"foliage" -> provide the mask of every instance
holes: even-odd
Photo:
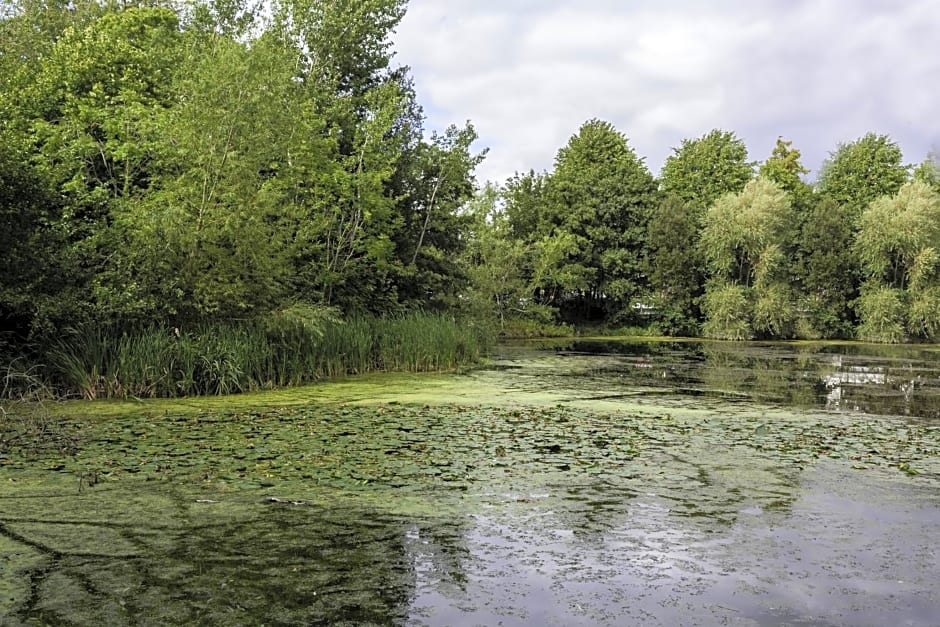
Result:
[[[794,310],[792,295],[787,285],[787,229],[793,218],[789,198],[780,186],[767,178],[760,177],[747,183],[741,193],[724,195],[707,210],[700,244],[713,280],[706,289],[706,333],[725,339],[742,339],[751,335],[740,326],[739,320],[749,319],[753,321],[753,331],[768,337],[789,337],[792,333]],[[742,291],[731,293],[730,286],[738,286]],[[743,301],[733,294],[748,295]],[[717,290],[717,296],[710,293],[711,289]]]
[[[757,292],[753,308],[753,329],[758,335],[769,338],[777,338],[786,339],[794,336],[795,330],[796,314],[793,295],[788,285],[782,282],[777,282],[767,286]]]
[[[902,161],[902,154],[898,145],[886,135],[868,134],[848,144],[841,144],[823,165],[817,183],[820,193],[857,213],[861,212],[869,203],[883,196],[894,195],[907,179],[907,168]]]
[[[758,172],[759,176],[769,179],[792,196],[802,196],[811,191],[810,186],[802,180],[802,176],[810,172],[800,161],[801,153],[798,149],[792,148],[792,141],[786,141],[779,136],[771,155],[759,168]]]
[[[249,0],[196,0],[172,3],[13,0],[0,14],[0,227],[0,357],[56,367],[56,378],[90,395],[216,392],[301,381],[312,372],[347,372],[341,357],[321,365],[305,359],[316,352],[282,356],[269,351],[305,346],[338,319],[400,318],[415,311],[474,316],[485,329],[557,332],[569,323],[616,326],[653,326],[671,334],[698,334],[705,309],[719,316],[706,332],[723,336],[790,337],[798,325],[803,335],[852,336],[863,269],[869,283],[903,289],[904,325],[917,338],[937,335],[930,306],[940,276],[935,157],[930,155],[907,186],[899,148],[888,137],[871,134],[835,150],[819,178],[817,196],[805,182],[799,151],[781,137],[756,179],[743,142],[734,133],[717,129],[674,148],[656,181],[623,134],[607,121],[588,119],[558,152],[551,172],[518,174],[502,184],[478,190],[474,173],[485,155],[471,122],[429,133],[407,68],[395,66],[391,38],[405,12],[406,0],[278,0],[263,6]],[[374,346],[350,326],[336,332],[335,350],[364,355]],[[434,360],[388,356],[398,368]],[[706,283],[721,293],[702,300]],[[69,333],[69,328],[88,330],[85,339]]]
[[[877,286],[892,288],[901,295],[898,300],[909,306],[906,317],[873,297],[860,303],[863,331],[868,338],[884,337],[886,341],[899,341],[900,333],[895,327],[901,325],[901,319],[907,318],[906,328],[916,335],[926,338],[937,337],[937,291],[940,287],[940,195],[927,183],[916,179],[901,187],[896,195],[882,198],[872,203],[861,217],[856,249],[868,279],[868,285],[875,286],[874,293],[881,293]],[[881,320],[890,320],[890,332],[880,330],[888,323]],[[890,316],[884,312],[890,310]]]
[[[863,289],[857,305],[859,312],[860,324],[858,328],[859,339],[872,342],[895,343],[901,342],[905,336],[905,295],[903,291],[893,287],[882,285],[869,285]]]
[[[913,180],[919,180],[933,187],[935,191],[940,192],[940,152],[936,149],[932,149],[928,154],[924,161],[919,164],[913,171],[912,176]]]
[[[510,226],[505,212],[498,207],[500,191],[489,184],[468,206],[467,213],[472,225],[468,233],[465,262],[470,280],[470,287],[465,295],[476,317],[482,320],[495,318],[494,324],[503,330],[508,319],[527,317],[528,313],[539,317],[543,310],[536,303],[530,303],[532,290],[525,273],[525,267],[531,264],[533,247],[522,240],[510,237],[508,233]]]
[[[911,334],[935,342],[940,339],[940,286],[934,285],[911,294],[907,328]]]
[[[3,220],[2,262],[17,271],[0,279],[0,348],[23,354],[28,340],[41,357],[68,325],[91,321],[131,330],[148,321],[181,327],[261,321],[288,306],[337,307],[343,315],[454,307],[467,279],[458,262],[466,226],[460,209],[473,193],[473,170],[483,157],[469,148],[477,136],[470,124],[426,137],[406,68],[392,66],[390,36],[405,11],[402,0],[351,2],[283,0],[263,11],[249,1],[199,0],[175,5],[141,6],[110,3],[43,3],[22,0],[0,18],[0,29],[14,38],[0,42],[3,85],[0,108],[5,121],[0,130],[0,214]]]
[[[701,238],[701,246],[709,269],[713,275],[747,287],[768,282],[778,273],[782,255],[781,248],[784,243],[781,235],[791,220],[790,203],[785,193],[776,183],[764,178],[758,178],[747,183],[739,194],[727,194],[716,201],[707,211]]]
[[[650,286],[651,304],[655,307],[657,322],[666,333],[681,335],[697,335],[699,314],[697,302],[703,291],[703,261],[698,243],[699,232],[697,219],[693,208],[677,196],[669,195],[656,206],[647,229],[646,240],[647,250],[645,267]]]
[[[811,186],[802,179],[809,171],[800,161],[801,151],[792,147],[792,142],[778,138],[771,155],[759,168],[758,175],[774,182],[786,192],[792,209],[790,222],[784,226],[784,248],[792,253],[797,251],[801,243],[802,229],[815,203],[814,192]],[[786,271],[790,282],[799,282],[798,260],[795,255],[788,260]]]
[[[732,132],[715,129],[699,138],[683,140],[679,148],[673,148],[673,154],[666,159],[660,177],[660,187],[664,193],[674,195],[695,208],[701,213],[722,196],[731,192],[739,192],[753,176],[753,164],[749,161],[746,145]]]
[[[748,291],[744,286],[735,284],[718,284],[708,288],[704,297],[703,310],[706,320],[703,326],[703,333],[705,337],[728,340],[746,340],[753,338],[753,330],[751,324],[751,306],[749,302]]]
[[[863,268],[870,279],[903,289],[913,282],[922,284],[932,278],[937,270],[937,253],[940,249],[940,196],[925,183],[915,180],[904,185],[895,195],[878,199],[865,210],[861,217],[856,246]]]
[[[545,235],[565,236],[569,233],[575,244],[565,261],[582,277],[574,307],[590,318],[595,310],[603,312],[603,317],[614,322],[631,318],[633,305],[645,286],[642,264],[642,252],[648,221],[657,196],[654,180],[643,162],[629,146],[626,138],[609,123],[595,119],[587,121],[557,154],[554,171],[547,177],[543,218],[550,230]]]
[[[805,312],[803,319],[806,330],[800,335],[836,338],[848,338],[854,334],[855,315],[850,303],[857,298],[860,269],[853,247],[855,236],[855,225],[850,212],[830,198],[823,198],[811,208],[803,224],[797,250],[796,274],[802,289],[801,307]]]

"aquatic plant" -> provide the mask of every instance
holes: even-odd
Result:
[[[425,372],[452,369],[478,362],[489,337],[482,329],[451,317],[416,313],[397,318],[359,317],[344,321],[329,315],[312,322],[310,318],[283,316],[274,320],[208,325],[183,330],[158,326],[119,330],[101,327],[75,329],[47,353],[46,377],[63,395],[87,398],[165,397],[226,394],[303,384],[326,378],[377,371]]]

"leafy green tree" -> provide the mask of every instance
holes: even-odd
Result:
[[[698,238],[707,208],[725,194],[740,191],[753,176],[753,164],[749,162],[746,145],[733,133],[716,129],[696,139],[685,139],[666,160],[660,174],[659,185],[666,198],[657,208],[650,222],[647,237],[648,251],[646,265],[651,282],[659,323],[665,331],[673,333],[694,333],[702,319],[698,304],[704,292],[705,276],[705,263],[698,245]]]
[[[18,134],[29,160],[33,180],[43,181],[59,210],[44,216],[44,240],[58,243],[43,265],[60,270],[60,279],[51,283],[67,286],[60,296],[59,321],[75,323],[83,316],[103,314],[96,282],[99,273],[112,266],[116,243],[112,240],[114,211],[132,204],[150,188],[157,143],[156,114],[172,103],[171,87],[181,33],[175,14],[167,8],[132,8],[105,13],[95,21],[73,20],[51,45],[37,43],[37,57],[23,59],[30,76],[18,75],[15,92],[4,98],[2,107],[11,115],[11,131]],[[67,22],[53,9],[51,33]]]
[[[12,133],[0,132],[0,267],[4,268],[0,276],[0,355],[4,355],[5,345],[25,341],[33,335],[42,335],[53,322],[76,309],[66,292],[69,288],[68,275],[58,264],[59,233],[46,227],[57,219],[60,207],[53,191],[30,166],[28,158]]]
[[[781,235],[791,218],[791,208],[789,199],[781,187],[772,181],[761,177],[749,182],[739,194],[726,194],[710,207],[705,217],[705,226],[701,238],[701,244],[709,270],[714,277],[748,287],[756,285],[779,273],[783,252]]]
[[[390,36],[405,14],[406,0],[277,0],[274,4],[275,20],[283,25],[299,43],[304,53],[303,64],[305,77],[339,100],[351,99],[354,103],[379,85],[389,81],[392,55]],[[348,114],[355,115],[364,113],[353,107],[347,110]]]
[[[156,311],[183,322],[211,317],[227,319],[249,316],[274,309],[284,293],[289,267],[286,256],[288,231],[280,227],[291,206],[276,172],[289,169],[286,156],[294,146],[290,144],[296,124],[290,100],[292,60],[274,40],[261,38],[250,47],[215,32],[191,36],[174,90],[180,104],[158,111],[159,145],[154,165],[159,175],[143,198],[114,211],[119,263],[99,277],[100,292],[117,312],[137,306],[141,313]]]
[[[411,194],[405,213],[405,223],[398,249],[411,254],[406,264],[408,281],[403,284],[403,297],[414,302],[421,302],[423,306],[443,308],[455,304],[451,301],[459,290],[462,278],[457,262],[463,245],[460,234],[466,227],[466,217],[459,211],[474,195],[474,171],[486,153],[475,153],[471,148],[478,135],[470,123],[462,128],[452,125],[443,134],[433,133],[429,141],[419,144]]]
[[[754,164],[748,161],[747,149],[743,141],[732,132],[715,129],[700,138],[683,140],[679,148],[673,148],[673,154],[667,157],[660,175],[660,187],[664,193],[674,195],[699,212],[699,216],[720,197],[730,192],[739,192],[754,175]]]
[[[897,194],[879,199],[871,204],[862,215],[856,245],[857,251],[868,279],[899,289],[906,289],[912,281],[923,280],[932,277],[934,270],[932,256],[927,251],[940,251],[940,197],[926,184],[920,181],[912,181],[901,187]]]
[[[860,268],[852,247],[855,237],[855,224],[850,212],[843,210],[837,202],[830,198],[823,198],[811,208],[802,226],[797,255],[798,260],[797,271],[802,294],[801,307],[804,313],[800,333],[805,337],[846,338],[852,337],[855,324],[855,314],[851,304],[857,295]]]
[[[505,206],[505,211],[511,233],[514,238],[526,241],[532,241],[550,229],[550,225],[546,219],[544,206],[546,201],[545,194],[546,175],[533,171],[523,174],[517,173],[505,182],[501,195]]]
[[[600,313],[608,322],[622,322],[632,315],[631,306],[644,289],[643,250],[648,220],[657,198],[655,181],[643,162],[629,146],[626,138],[609,123],[594,119],[587,121],[558,153],[554,170],[546,182],[545,218],[555,233],[568,233],[576,240],[578,251],[568,260],[587,281],[581,288],[579,308],[582,316]]]
[[[752,309],[750,296],[746,287],[737,284],[720,282],[710,286],[703,298],[703,309],[706,319],[702,327],[704,335],[711,338],[738,341],[751,339],[753,335],[751,316]]]
[[[760,167],[758,171],[759,176],[766,178],[774,182],[789,195],[791,205],[796,219],[791,226],[790,243],[795,245],[799,237],[800,229],[808,211],[814,202],[812,186],[805,182],[802,177],[810,172],[800,161],[801,151],[792,147],[792,141],[785,141],[779,136],[771,155]]]
[[[663,332],[676,335],[698,335],[700,315],[698,300],[702,293],[703,277],[703,263],[698,246],[699,224],[692,209],[677,196],[669,195],[657,205],[648,224],[646,239],[647,252],[646,269],[650,287],[651,303],[656,308],[656,320]]]
[[[488,184],[468,205],[467,214],[470,219],[469,227],[466,231],[467,243],[465,251],[465,260],[470,281],[467,298],[476,317],[480,319],[495,318],[501,330],[505,328],[507,319],[533,312],[529,278],[526,271],[531,262],[531,246],[521,239],[512,237],[510,224],[504,209],[500,207],[500,190]],[[538,311],[550,315],[544,307]]]
[[[823,165],[817,183],[818,190],[823,196],[830,198],[857,215],[871,202],[881,197],[895,194],[908,178],[908,168],[903,164],[901,151],[898,145],[886,135],[868,134],[849,144],[841,144]]]
[[[774,182],[789,194],[794,195],[801,195],[810,191],[808,184],[803,181],[802,176],[810,172],[800,161],[801,154],[799,150],[792,147],[792,141],[786,141],[779,136],[771,155],[759,168],[758,175]]]
[[[919,180],[932,186],[934,190],[940,192],[940,152],[931,149],[924,161],[919,164],[913,171],[913,179]]]

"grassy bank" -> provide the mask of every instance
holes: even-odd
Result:
[[[31,370],[57,396],[92,398],[144,398],[226,394],[299,385],[330,377],[379,371],[421,372],[449,370],[477,363],[486,347],[486,334],[475,325],[443,316],[416,314],[395,318],[362,317],[343,321],[326,320],[314,325],[293,321],[209,325],[187,330],[154,326],[131,330],[88,328],[74,332],[44,353],[41,366]]]

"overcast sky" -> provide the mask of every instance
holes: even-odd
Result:
[[[802,151],[804,164],[815,171],[832,150],[871,131],[890,135],[901,147],[907,162],[921,162],[932,147],[940,148],[940,0],[412,0],[395,37],[396,62],[410,66],[430,130],[471,120],[481,136],[477,147],[490,147],[488,158],[478,171],[478,179],[501,181],[517,171],[551,169],[556,152],[586,120],[595,117],[613,122],[655,175],[681,139],[698,137],[715,128],[733,131],[746,142],[752,160],[765,160],[780,134]]]

